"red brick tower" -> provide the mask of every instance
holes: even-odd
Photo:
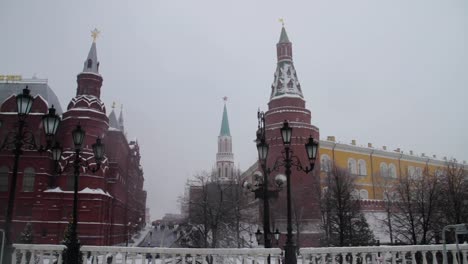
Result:
[[[311,134],[315,139],[319,140],[319,129],[311,124],[311,112],[306,108],[300,84],[298,80],[292,57],[292,45],[283,26],[277,48],[277,67],[274,76],[268,110],[265,114],[266,132],[266,137],[270,147],[267,162],[268,167],[272,167],[284,148],[280,132],[283,122],[287,119],[292,129],[291,148],[304,167],[309,164],[304,145]],[[293,168],[291,178],[293,228],[294,232],[299,224],[300,234],[300,247],[318,245],[320,214],[317,195],[318,181],[315,172],[319,170],[319,166],[317,162],[313,173],[306,174]],[[286,227],[286,190],[282,190],[277,200],[272,203],[272,223],[279,227],[280,231],[285,233]],[[278,172],[271,172],[270,180],[274,178]],[[279,169],[284,173],[284,168]]]

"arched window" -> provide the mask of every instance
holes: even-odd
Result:
[[[393,178],[397,178],[396,167],[393,163],[390,163],[388,167],[388,169],[389,177]]]
[[[35,171],[32,167],[28,167],[24,170],[23,177],[23,192],[30,192],[34,191],[35,175]]]
[[[412,178],[415,177],[415,168],[412,166],[408,166],[408,177]]]
[[[416,175],[415,175],[418,179],[422,178],[423,174],[423,171],[421,167],[416,167],[415,172]]]
[[[68,172],[66,176],[67,177],[66,180],[66,185],[65,187],[67,191],[72,191],[74,187],[74,177],[73,173],[69,172]],[[124,183],[126,183],[126,178],[123,178]]]
[[[356,160],[352,158],[349,158],[348,161],[348,169],[350,174],[352,174],[356,175],[357,173],[357,167]]]
[[[368,191],[364,189],[361,189],[360,192],[360,199],[369,199]]]
[[[320,163],[321,167],[321,171],[330,172],[331,168],[331,162],[329,156],[325,154],[322,154],[321,157]]]
[[[388,167],[386,163],[382,162],[380,165],[380,173],[381,177],[386,177],[390,176],[388,174]]]
[[[87,68],[92,68],[92,60],[90,59],[88,59],[87,64]]]
[[[359,190],[355,189],[351,192],[351,199],[360,199],[360,194]]]
[[[443,169],[439,168],[438,167],[435,171],[435,176],[440,179],[443,179],[445,175],[445,173]]]
[[[359,159],[358,162],[358,174],[364,176],[366,176],[367,175],[366,164],[365,160]]]
[[[225,167],[225,173],[224,177],[228,177],[228,169],[229,168]]]
[[[9,172],[8,167],[4,166],[2,167],[0,167],[0,192],[4,192],[8,191],[8,178]]]

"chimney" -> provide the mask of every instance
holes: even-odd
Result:
[[[464,165],[467,164],[466,160],[463,160],[463,163]]]
[[[351,145],[356,145],[356,140],[353,139],[351,142]]]
[[[401,149],[399,148],[398,148],[393,151],[400,153],[401,153]]]
[[[424,152],[423,154],[422,152],[421,156],[424,157],[426,157]]]
[[[413,150],[410,150],[410,155],[413,155]]]
[[[335,136],[327,136],[327,141],[335,142]]]
[[[373,148],[372,143],[368,143],[368,148]]]
[[[445,155],[443,158],[444,161],[447,161],[447,157]]]
[[[437,157],[434,153],[433,158],[437,158]]]
[[[383,146],[383,150],[387,150],[387,146]]]

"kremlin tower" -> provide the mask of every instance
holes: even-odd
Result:
[[[301,86],[293,63],[292,46],[283,24],[279,41],[277,45],[277,65],[272,86],[270,99],[265,116],[266,139],[269,146],[269,152],[267,162],[267,167],[272,168],[277,158],[281,156],[284,149],[280,132],[283,123],[286,119],[292,128],[291,150],[304,166],[308,165],[308,160],[304,145],[310,136],[317,140],[319,139],[319,129],[311,123],[311,112],[306,108]],[[309,246],[318,245],[320,216],[317,192],[319,185],[317,170],[318,172],[320,165],[317,160],[314,172],[308,174],[292,169],[291,181],[293,225],[295,231],[298,227],[300,231],[300,246]],[[282,232],[286,233],[286,189],[279,193],[279,198],[272,201],[271,219]],[[269,179],[273,180],[278,173],[284,174],[283,166],[280,172],[271,172]]]
[[[224,107],[221,125],[220,133],[218,137],[218,151],[216,155],[216,173],[214,173],[218,180],[222,180],[233,179],[235,171],[234,164],[234,155],[232,152],[232,138],[230,134],[229,124],[226,105],[227,97],[224,97]]]

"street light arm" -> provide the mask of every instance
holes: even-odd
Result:
[[[101,162],[96,162],[96,165],[91,165],[87,160],[83,159],[81,155],[80,154],[75,152],[74,156],[75,155],[78,155],[78,159],[70,160],[65,161],[65,165],[61,166],[61,162],[60,161],[56,161],[55,168],[56,166],[55,170],[58,175],[62,174],[65,170],[69,168],[69,166],[74,166],[76,161],[78,161],[78,163],[76,166],[80,167],[84,164],[81,163],[85,163],[85,167],[90,171],[95,174],[101,167]]]

